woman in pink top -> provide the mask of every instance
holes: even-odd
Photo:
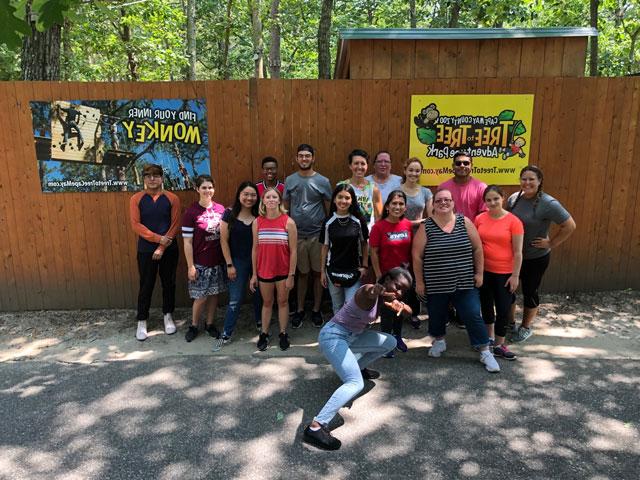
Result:
[[[282,195],[276,187],[267,187],[262,197],[259,208],[259,215],[252,226],[253,236],[252,258],[253,274],[250,283],[250,290],[254,292],[259,285],[261,295],[263,299],[262,314],[262,329],[256,347],[261,351],[265,351],[269,343],[269,329],[273,306],[274,290],[277,294],[278,314],[280,329],[279,341],[281,350],[288,350],[290,343],[286,330],[289,316],[288,298],[289,292],[293,287],[297,260],[297,230],[294,221],[286,215],[286,211],[282,204]]]
[[[480,292],[483,319],[487,327],[490,340],[494,340],[493,354],[497,357],[501,357],[507,360],[516,360],[516,355],[510,351],[505,342],[505,338],[513,295],[518,286],[520,269],[522,262],[522,250],[524,229],[521,221],[514,215],[503,208],[504,196],[503,190],[498,185],[490,185],[484,191],[483,198],[488,210],[478,215],[474,221],[482,242],[484,257],[484,271],[483,282]]]

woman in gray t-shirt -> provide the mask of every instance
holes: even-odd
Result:
[[[523,260],[520,275],[520,280],[524,301],[524,307],[522,323],[512,341],[521,342],[532,336],[532,325],[536,317],[540,301],[538,291],[543,276],[548,266],[550,258],[550,251],[560,245],[572,234],[576,227],[575,222],[567,210],[553,197],[543,192],[543,173],[538,167],[531,165],[522,169],[520,176],[521,190],[511,196],[508,200],[508,209],[521,220],[524,226]],[[548,236],[552,222],[558,225],[558,230],[552,237]]]
[[[407,199],[405,217],[411,221],[415,233],[420,223],[429,217],[433,206],[432,201],[432,194],[430,190],[419,183],[423,168],[422,162],[417,157],[411,157],[404,163],[403,180],[401,185],[401,189],[406,195]]]

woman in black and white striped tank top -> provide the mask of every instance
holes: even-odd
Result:
[[[433,216],[426,220],[423,228],[418,229],[412,248],[413,264],[416,280],[416,293],[426,300],[429,317],[429,334],[435,339],[429,351],[430,357],[440,357],[446,350],[445,334],[449,302],[453,303],[461,319],[465,324],[471,345],[480,351],[480,360],[489,372],[498,372],[500,368],[489,349],[489,337],[481,315],[480,299],[477,287],[482,286],[483,274],[483,260],[482,243],[475,227],[471,221],[460,214],[454,214],[454,206],[451,192],[447,190],[439,190],[434,197],[434,209]]]

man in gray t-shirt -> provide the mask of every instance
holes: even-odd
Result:
[[[322,297],[322,285],[320,281],[321,263],[321,246],[318,239],[322,225],[328,211],[328,207],[332,194],[331,185],[328,179],[313,170],[314,161],[314,149],[310,145],[302,144],[297,149],[296,161],[298,165],[298,171],[286,178],[283,197],[290,216],[296,223],[298,233],[297,254],[297,264],[298,276],[296,284],[297,292],[297,310],[292,317],[292,328],[299,328],[304,318],[304,302],[307,290],[309,273],[313,274],[314,280],[314,303],[312,313],[312,323],[317,327],[321,327],[323,323],[320,308]]]

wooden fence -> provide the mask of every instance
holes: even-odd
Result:
[[[41,194],[34,148],[29,100],[67,99],[207,98],[210,149],[217,201],[228,205],[240,180],[260,178],[260,158],[270,154],[280,159],[280,177],[293,172],[295,147],[304,141],[317,149],[316,169],[334,181],[348,177],[347,154],[352,148],[363,148],[371,152],[386,148],[391,152],[396,173],[408,152],[410,96],[414,94],[533,93],[535,97],[530,157],[545,171],[544,189],[559,199],[572,213],[579,228],[570,240],[553,254],[552,264],[544,283],[546,290],[563,291],[640,288],[640,194],[640,169],[634,163],[640,155],[640,78],[465,78],[410,80],[268,80],[167,83],[75,83],[13,82],[0,84],[0,260],[0,310],[134,307],[138,281],[135,240],[128,223],[129,192]],[[185,266],[182,260],[179,269],[179,302],[186,305]],[[197,198],[193,191],[178,194],[185,205]]]

